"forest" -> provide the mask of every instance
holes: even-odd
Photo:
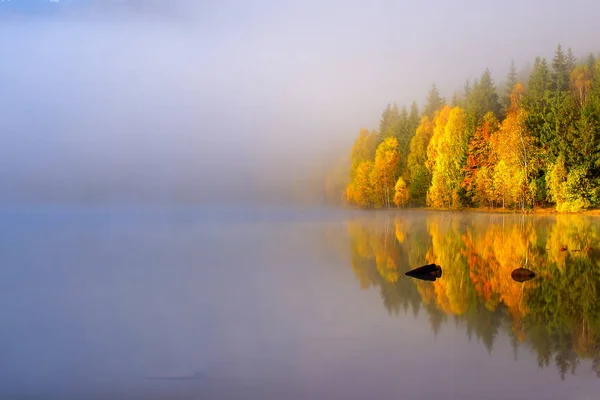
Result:
[[[330,177],[326,184],[326,191],[333,192],[346,203],[362,208],[421,207],[460,209],[471,207],[528,211],[537,208],[555,207],[557,212],[575,212],[600,206],[600,61],[592,53],[584,59],[577,59],[569,48],[566,52],[559,44],[551,61],[537,57],[525,79],[520,79],[513,61],[504,88],[497,88],[490,72],[487,68],[477,80],[465,82],[463,93],[455,93],[450,102],[443,97],[434,83],[421,110],[415,101],[409,107],[389,103],[382,114],[378,130],[361,129],[352,148],[345,182],[336,184]]]
[[[539,368],[555,366],[562,379],[574,373],[583,359],[600,378],[600,304],[596,301],[600,286],[600,281],[592,278],[600,266],[598,250],[594,247],[600,237],[600,229],[590,216],[563,215],[541,217],[535,221],[522,215],[480,215],[474,219],[462,214],[438,213],[423,213],[424,218],[412,218],[401,212],[390,218],[390,214],[363,216],[350,221],[347,227],[350,240],[351,267],[361,289],[375,288],[379,290],[383,304],[390,314],[411,313],[416,317],[421,312],[428,317],[433,334],[437,335],[451,321],[464,329],[469,339],[474,338],[492,354],[498,336],[504,333],[510,338],[515,360],[519,357],[519,349],[534,350]],[[426,263],[433,263],[443,266],[443,276],[434,282],[421,281],[403,276],[407,270]],[[533,268],[537,274],[533,280],[523,283],[511,279],[511,271],[519,267]]]

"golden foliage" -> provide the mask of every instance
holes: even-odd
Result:
[[[398,206],[404,206],[408,201],[410,197],[409,194],[408,190],[404,181],[402,177],[400,177],[397,182],[395,186],[395,188],[394,203]]]
[[[394,187],[398,176],[398,172],[400,161],[400,154],[398,150],[398,140],[394,137],[387,137],[377,148],[375,156],[375,163],[370,176],[370,184],[373,189],[373,202],[375,207],[390,206],[395,192]]]
[[[535,156],[532,151],[534,140],[525,123],[528,114],[521,107],[521,102],[524,92],[523,86],[517,82],[511,96],[511,104],[507,115],[501,126],[500,130],[491,136],[492,147],[499,161],[494,170],[493,180],[496,192],[503,205],[517,205],[522,209],[531,204],[534,194],[531,184],[531,174],[534,170]]]
[[[460,206],[460,201],[458,195],[458,191],[463,180],[463,164],[466,154],[467,147],[466,114],[464,110],[458,106],[450,110],[446,123],[443,130],[438,130],[437,123],[433,138],[430,143],[431,148],[434,144],[437,148],[431,150],[430,155],[436,159],[429,159],[430,163],[433,167],[432,172],[432,183],[429,191],[427,197],[428,204],[437,207],[452,207],[456,208]]]

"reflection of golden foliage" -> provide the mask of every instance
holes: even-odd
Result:
[[[546,249],[549,261],[554,262],[563,271],[568,257],[589,257],[586,248],[592,247],[594,243],[597,243],[599,238],[597,224],[592,222],[591,218],[575,215],[556,215],[556,224],[553,224],[549,231]]]
[[[527,235],[518,225],[514,224],[510,228],[490,230],[486,233],[484,240],[493,245],[493,256],[497,263],[497,267],[490,277],[490,283],[492,290],[498,294],[501,302],[516,313],[525,309],[520,308],[522,296],[522,291],[523,285],[512,280],[511,276],[511,272],[515,269],[525,266],[528,261],[529,243],[527,239]]]
[[[536,286],[535,282],[524,284],[516,282],[511,278],[511,272],[515,269],[532,265],[536,267],[542,264],[534,249],[534,245],[537,241],[537,235],[531,219],[516,221],[512,220],[510,224],[491,224],[486,231],[474,244],[476,248],[481,249],[481,257],[489,263],[490,267],[485,278],[493,297],[497,296],[499,302],[507,307],[512,317],[514,334],[522,342],[525,338],[525,333],[521,325],[522,318],[527,314],[528,310],[526,300],[527,295]]]
[[[397,217],[394,222],[395,222],[395,236],[397,240],[399,243],[403,243],[405,238],[405,234],[404,227],[401,220]]]
[[[352,258],[351,263],[352,269],[360,284],[360,289],[368,289],[372,284],[369,276],[368,269],[369,260],[372,256],[372,250],[370,244],[370,231],[367,226],[357,221],[350,221],[348,224],[348,230],[350,242]]]
[[[443,277],[435,287],[437,304],[440,309],[449,314],[462,315],[467,311],[469,302],[468,300],[470,285],[469,279],[464,258],[461,253],[462,245],[460,238],[458,221],[455,217],[450,219],[439,215],[435,215],[427,219],[427,224],[429,232],[431,236],[432,244],[431,250],[427,253],[427,262],[441,265],[443,272]]]
[[[499,303],[498,296],[493,292],[491,282],[493,273],[498,270],[498,263],[493,254],[493,250],[490,243],[483,240],[478,240],[479,243],[475,243],[471,230],[461,237],[465,245],[464,255],[466,256],[469,269],[469,276],[477,293],[484,301],[486,308],[491,311],[494,311]]]
[[[417,281],[416,283],[418,291],[422,298],[422,301],[426,304],[436,304],[436,291],[435,287],[439,284],[439,280],[433,283],[431,282]]]
[[[387,281],[391,283],[396,283],[398,280],[398,268],[393,258],[379,251],[376,256],[376,262],[377,270],[382,277]]]
[[[590,218],[576,215],[560,215],[556,217],[530,217],[492,216],[488,219],[443,213],[430,213],[424,218],[402,215],[390,220],[353,221],[348,224],[352,258],[352,268],[362,289],[374,286],[385,287],[384,302],[394,300],[399,304],[407,293],[419,296],[435,326],[439,327],[443,314],[457,316],[481,338],[491,345],[504,316],[508,316],[516,342],[528,342],[545,361],[557,351],[582,357],[598,359],[600,364],[600,308],[596,301],[600,293],[600,259],[598,252],[600,237],[600,225]],[[413,269],[429,262],[442,265],[443,277],[433,282],[415,280],[403,281],[401,266],[404,262]],[[536,273],[536,279],[522,283],[516,282],[511,278],[511,271],[521,267],[529,268]],[[418,297],[413,297],[410,301],[418,302]]]
[[[352,269],[357,279],[358,279],[361,290],[368,289],[371,285],[371,281],[369,277],[368,272],[364,267],[364,265],[360,263],[353,259],[351,262]]]
[[[348,229],[350,236],[353,258],[353,269],[363,288],[370,287],[367,283],[368,275],[367,269],[369,263],[374,263],[377,271],[382,278],[391,283],[396,283],[399,278],[399,256],[394,233],[390,223],[386,220],[383,228],[378,224],[367,224],[363,222],[353,221],[348,224]],[[358,267],[362,262],[365,266],[363,271]]]

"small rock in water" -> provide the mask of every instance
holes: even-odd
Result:
[[[513,270],[511,274],[512,279],[518,282],[524,282],[532,279],[536,276],[534,272],[528,269],[524,268],[519,268],[514,270]]]
[[[434,281],[438,278],[441,278],[442,274],[442,269],[439,265],[433,264],[429,264],[424,266],[414,269],[405,273],[405,275],[418,279],[430,281]]]

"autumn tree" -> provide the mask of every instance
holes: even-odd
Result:
[[[579,111],[584,109],[590,92],[592,87],[592,72],[588,65],[580,65],[575,67],[570,77],[570,86],[571,94],[575,100]]]
[[[524,210],[526,206],[531,205],[535,191],[531,181],[532,173],[537,165],[534,150],[534,140],[526,125],[527,113],[521,106],[524,93],[524,88],[519,82],[515,87],[511,96],[511,105],[499,131],[493,135],[491,142],[494,150],[498,156],[499,163],[496,167],[495,176],[495,181],[502,184],[503,203],[505,203],[507,195],[510,203],[519,205]]]
[[[496,163],[496,155],[493,151],[490,140],[492,135],[499,129],[499,123],[492,112],[488,112],[484,117],[483,123],[478,127],[469,141],[465,168],[464,173],[464,179],[461,184],[466,191],[467,197],[480,206],[493,204],[493,198],[489,198],[491,181],[491,173]]]
[[[463,180],[463,165],[465,158],[467,147],[466,114],[463,108],[456,107],[449,112],[447,122],[442,133],[437,138],[434,131],[434,137],[437,141],[431,140],[430,147],[433,143],[437,146],[435,163],[432,173],[432,184],[428,192],[428,203],[436,207],[452,207],[456,208],[461,205],[461,201],[459,193],[460,185]]]
[[[372,206],[374,197],[373,190],[371,183],[371,177],[373,169],[373,163],[370,161],[363,161],[357,168],[353,181],[348,185],[347,192],[347,197],[349,202],[363,208],[367,208]]]
[[[374,132],[370,132],[366,129],[361,129],[357,138],[351,150],[351,163],[350,178],[353,179],[354,174],[360,164],[365,161],[373,160],[377,146],[377,136]]]
[[[556,210],[559,212],[577,212],[588,207],[590,203],[588,199],[589,187],[590,184],[585,175],[587,171],[581,166],[572,168],[568,173],[565,167],[564,159],[561,155],[555,163],[550,166],[546,176],[549,198],[556,203]]]
[[[416,130],[415,136],[411,140],[409,153],[407,163],[407,168],[408,180],[410,187],[409,191],[410,197],[420,203],[425,203],[426,194],[431,182],[431,174],[429,170],[426,166],[427,158],[427,149],[434,130],[434,122],[429,117],[424,116],[421,120],[419,125]]]
[[[431,173],[435,167],[438,155],[438,144],[440,139],[444,134],[444,130],[447,123],[448,119],[451,109],[449,106],[444,106],[440,111],[436,113],[433,122],[434,127],[432,135],[427,148],[427,159],[425,165]]]
[[[395,187],[394,203],[398,206],[403,206],[408,202],[409,198],[409,193],[405,182],[402,177],[399,177]]]
[[[423,108],[419,109],[414,101],[409,108],[389,103],[382,113],[377,133],[361,130],[350,155],[349,180],[345,193],[351,203],[368,207],[389,207],[394,200],[396,183],[401,176],[413,204],[426,204],[441,207],[454,207],[470,204],[493,207],[498,204],[523,210],[534,205],[553,202],[559,210],[571,210],[600,205],[600,61],[593,55],[578,61],[570,49],[565,52],[559,44],[551,61],[536,56],[532,67],[518,73],[513,61],[499,97],[490,70],[486,69],[476,80],[466,80],[463,91],[454,93],[451,107],[447,106],[436,85],[432,85]],[[340,179],[331,172],[322,191],[330,198],[339,192],[346,179]],[[376,149],[388,141],[378,156]],[[397,140],[392,147],[388,139]]]
[[[375,155],[377,143],[377,136],[374,132],[370,132],[366,129],[361,129],[358,136],[353,145],[350,156],[351,161],[350,170],[350,181],[346,190],[346,196],[349,203],[358,205],[362,207],[368,206],[371,202],[370,184],[368,178],[370,174],[371,167],[371,163]]]
[[[370,177],[371,186],[373,189],[373,204],[377,207],[389,207],[392,203],[395,190],[395,186],[398,176],[398,168],[400,161],[400,155],[398,149],[398,140],[394,137],[389,137],[382,142],[377,148],[375,156],[375,160]]]
[[[548,191],[548,195],[551,201],[555,202],[558,206],[562,207],[562,204],[566,202],[565,186],[567,178],[567,172],[565,167],[563,158],[559,157],[556,162],[549,167],[546,175],[546,179]]]

